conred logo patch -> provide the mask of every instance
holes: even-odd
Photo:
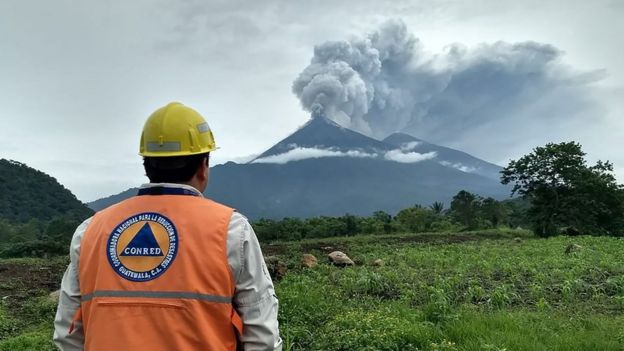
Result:
[[[107,256],[112,267],[116,273],[126,279],[139,282],[153,280],[165,272],[175,259],[178,248],[178,235],[174,224],[166,217],[157,213],[149,213],[138,214],[128,218],[119,224],[110,235],[107,246]]]

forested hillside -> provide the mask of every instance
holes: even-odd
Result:
[[[73,231],[80,222],[92,215],[93,211],[81,202],[67,189],[60,184],[52,177],[42,172],[15,161],[0,159],[0,257],[9,257],[59,255],[66,254]]]
[[[56,179],[44,173],[19,162],[4,159],[0,159],[0,218],[15,222],[23,223],[33,219],[44,220],[50,220],[58,216],[68,216],[76,218],[87,218],[92,212],[67,189],[58,183]]]

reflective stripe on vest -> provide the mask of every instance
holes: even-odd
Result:
[[[242,323],[232,304],[236,286],[227,258],[227,233],[233,210],[202,197],[195,192],[180,188],[153,187],[140,190],[138,195],[96,213],[82,238],[79,262],[79,277],[81,293],[81,313],[76,318],[82,320],[86,351],[115,350],[159,351],[172,350],[188,351],[203,350],[236,350],[237,334],[242,334]]]
[[[108,290],[101,290],[86,294],[81,297],[81,302],[86,302],[92,300],[93,298],[108,297],[154,298],[159,299],[191,299],[217,303],[226,303],[230,304],[232,301],[232,297],[221,296],[188,292],[158,291],[130,291]]]

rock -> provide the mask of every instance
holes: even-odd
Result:
[[[372,262],[373,267],[374,266],[384,266],[385,264],[385,262],[381,259],[377,259]]]
[[[583,247],[579,245],[575,244],[570,244],[566,247],[565,252],[567,254],[569,254],[573,252],[579,252],[581,251]]]
[[[301,263],[303,267],[311,268],[317,265],[318,264],[318,260],[317,259],[314,255],[310,254],[304,254],[302,257]]]
[[[60,297],[60,290],[58,290],[51,292],[49,295],[49,299],[52,301],[58,301]]]
[[[284,262],[280,261],[278,257],[274,256],[268,256],[264,258],[269,273],[273,280],[279,280],[286,274],[288,270],[287,266]]]
[[[330,260],[334,265],[343,267],[346,266],[353,266],[354,262],[344,253],[340,251],[332,251],[328,256]]]

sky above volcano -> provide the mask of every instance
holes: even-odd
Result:
[[[607,159],[614,163],[619,181],[624,182],[624,98],[624,0],[584,1],[366,1],[351,2],[148,0],[126,2],[24,1],[0,1],[0,123],[0,158],[14,159],[52,175],[84,201],[94,200],[146,182],[137,150],[141,128],[149,113],[171,101],[180,101],[200,111],[210,123],[220,149],[212,155],[215,162],[238,161],[264,151],[304,124],[317,106],[325,108],[337,123],[380,139],[395,131],[404,131],[422,139],[461,150],[502,166],[545,143],[572,140],[581,142],[590,160]]]

